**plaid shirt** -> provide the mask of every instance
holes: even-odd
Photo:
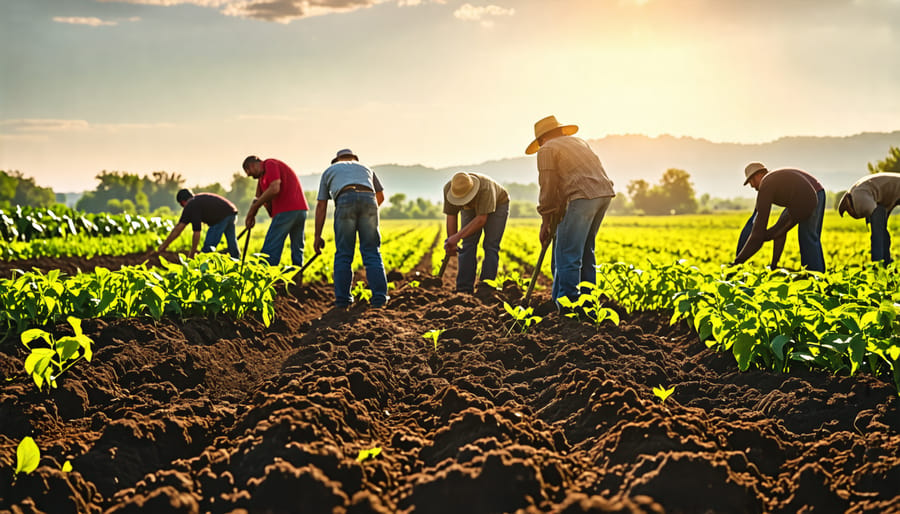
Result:
[[[584,140],[573,136],[560,136],[547,141],[537,153],[537,163],[539,175],[540,194],[537,210],[543,216],[563,211],[569,202],[576,199],[589,199],[615,196],[612,181],[608,178],[598,157]]]

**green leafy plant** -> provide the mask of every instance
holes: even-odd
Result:
[[[437,350],[438,346],[438,340],[440,336],[446,330],[442,329],[433,329],[423,334],[422,337],[428,341],[432,341],[435,351]]]
[[[21,473],[30,474],[38,467],[40,459],[40,451],[36,443],[31,436],[26,436],[20,443],[17,448],[17,463],[15,473],[17,475]]]
[[[660,399],[660,403],[665,403],[666,399],[675,391],[675,385],[667,389],[660,385],[653,388],[652,391],[654,395]]]
[[[560,306],[573,311],[566,314],[567,317],[578,318],[585,317],[595,325],[599,325],[608,319],[617,325],[620,323],[620,318],[617,312],[610,308],[603,306],[602,295],[602,290],[598,288],[595,284],[588,282],[582,282],[579,287],[589,289],[590,293],[581,294],[577,300],[573,302],[566,297],[560,297],[559,302]]]
[[[365,283],[362,281],[358,281],[351,291],[351,296],[358,299],[361,301],[370,302],[373,294],[371,290],[367,288]]]
[[[52,388],[58,387],[56,381],[59,376],[82,358],[88,361],[92,359],[92,340],[82,333],[81,320],[70,316],[67,320],[75,332],[75,336],[67,336],[57,339],[52,334],[40,329],[29,329],[21,334],[21,343],[31,351],[24,363],[25,371],[31,375],[38,388],[42,389],[45,384]],[[40,347],[35,349],[30,346],[36,339],[42,339],[48,344],[49,348]]]
[[[67,473],[72,471],[73,470],[73,466],[69,460],[66,460],[64,464],[60,468],[62,472]]]
[[[512,316],[513,320],[507,331],[508,336],[512,329],[518,326],[520,330],[520,334],[526,332],[528,328],[540,322],[543,318],[540,316],[533,315],[533,308],[530,307],[526,308],[522,306],[512,306],[508,303],[504,301],[504,308],[509,315]]]
[[[375,447],[373,448],[360,450],[356,458],[356,462],[363,462],[367,460],[373,459],[382,453],[382,449],[379,447]]]

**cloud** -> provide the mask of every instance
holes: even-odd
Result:
[[[454,17],[461,20],[478,22],[484,27],[488,28],[494,26],[494,20],[490,17],[505,16],[513,16],[516,10],[512,8],[506,8],[496,5],[476,6],[466,3],[454,12]]]
[[[94,130],[102,130],[115,132],[121,130],[171,128],[176,124],[166,122],[146,123],[90,123],[85,120],[39,119],[9,119],[0,121],[0,134],[8,136],[34,134],[40,134]]]
[[[383,3],[396,3],[399,7],[416,6],[428,3],[435,3],[444,4],[447,0],[99,0],[97,1],[162,6],[172,6],[188,4],[211,8],[216,8],[225,15],[286,24],[298,19],[334,13],[343,13],[371,7]]]
[[[114,26],[119,23],[116,21],[107,21],[94,17],[53,17],[54,22],[71,24],[82,25],[86,25],[94,27],[101,26]]]
[[[47,132],[83,130],[89,128],[88,122],[84,120],[37,119],[12,119],[8,120],[0,120],[0,130],[20,133]]]

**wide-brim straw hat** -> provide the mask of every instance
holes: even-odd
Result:
[[[746,166],[744,171],[745,175],[745,180],[744,185],[748,184],[751,177],[756,174],[762,171],[767,171],[766,166],[761,163],[757,162],[752,162]]]
[[[352,157],[354,160],[359,161],[358,157],[354,154],[352,150],[348,149],[342,149],[337,152],[335,158],[331,159],[331,164],[335,164],[341,157],[348,156]]]
[[[529,155],[537,152],[540,148],[540,144],[538,141],[542,136],[555,129],[561,128],[563,135],[574,135],[578,130],[578,126],[574,125],[563,125],[556,120],[555,116],[548,116],[536,122],[534,127],[535,139],[527,146],[525,153]]]
[[[480,181],[477,176],[465,172],[455,173],[450,182],[450,187],[446,194],[446,198],[449,203],[458,206],[462,206],[467,204],[472,201],[478,192],[480,185]]]

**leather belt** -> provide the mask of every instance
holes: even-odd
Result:
[[[350,191],[359,192],[365,192],[374,193],[374,191],[369,187],[358,184],[350,184],[350,185],[343,187],[338,193],[335,198],[335,200],[341,195],[346,192]]]

